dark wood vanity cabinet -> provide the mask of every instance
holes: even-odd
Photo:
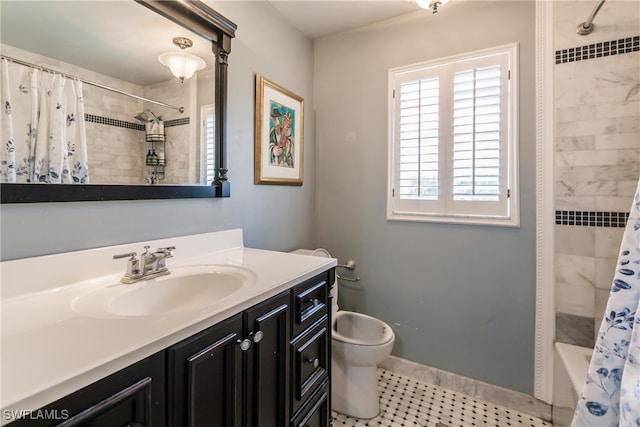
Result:
[[[334,279],[334,270],[329,270],[254,306],[167,349],[167,427],[259,427],[308,426],[328,427],[330,423],[330,286]]]
[[[52,414],[60,414],[64,419],[39,420],[25,419],[11,423],[12,427],[34,426],[133,427],[238,427],[330,426],[330,308],[331,304],[330,285],[334,278],[334,269],[323,273],[200,332],[162,351],[42,408]]]
[[[132,427],[147,426],[165,426],[165,394],[164,371],[165,366],[164,353],[158,353],[134,364],[52,403],[41,409],[25,413],[22,418],[11,423],[12,427],[36,426],[41,427],[57,426],[64,427],[99,427],[128,426]]]
[[[235,316],[203,331],[167,349],[167,413],[168,427],[228,427],[237,426],[274,427],[286,425],[288,417],[289,369],[289,291],[286,291]]]
[[[331,418],[330,409],[331,329],[331,296],[330,291],[335,275],[334,270],[330,270],[304,282],[292,288],[292,311],[291,370],[292,390],[290,394],[291,414],[290,427],[328,426]]]
[[[195,426],[230,427],[242,425],[242,388],[237,385],[242,384],[242,354],[239,343],[242,339],[242,315],[238,314],[175,345],[166,350],[167,364],[167,426]]]
[[[244,315],[247,337],[252,343],[251,347],[246,351],[245,383],[246,393],[246,422],[242,425],[257,427],[276,427],[286,425],[289,415],[289,406],[287,397],[290,393],[289,381],[290,373],[289,343],[290,339],[290,292],[286,291],[275,297],[245,311]]]

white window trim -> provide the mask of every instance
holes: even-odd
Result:
[[[518,121],[519,113],[518,109],[519,99],[518,43],[510,44],[448,57],[390,69],[388,73],[388,159],[387,220],[445,223],[458,223],[484,225],[512,227],[520,227],[518,164],[518,138],[519,134]],[[397,169],[396,161],[395,124],[394,76],[400,72],[411,72],[421,69],[439,66],[504,52],[510,52],[510,77],[509,86],[510,94],[508,102],[508,123],[509,153],[507,177],[510,196],[507,202],[509,206],[509,215],[502,217],[460,214],[447,214],[399,211],[394,206],[394,194],[395,176]]]

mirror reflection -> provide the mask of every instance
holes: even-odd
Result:
[[[8,143],[2,147],[1,178],[3,183],[23,183],[153,185],[211,184],[215,173],[215,60],[210,42],[135,2],[19,1],[3,0],[1,4],[2,102],[3,107],[2,140]],[[197,59],[191,70],[181,62],[181,55]]]

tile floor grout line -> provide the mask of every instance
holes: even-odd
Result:
[[[473,427],[477,426],[492,427],[552,427],[551,423],[472,396],[450,390],[382,369],[378,369],[381,413],[371,420],[362,420],[332,411],[333,426],[362,427],[377,426],[400,427]]]

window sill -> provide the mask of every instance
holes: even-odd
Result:
[[[520,228],[519,216],[515,215],[511,217],[494,217],[472,216],[457,215],[453,216],[421,214],[397,213],[387,213],[387,221],[400,221],[455,224],[468,225],[495,226],[503,227]]]

